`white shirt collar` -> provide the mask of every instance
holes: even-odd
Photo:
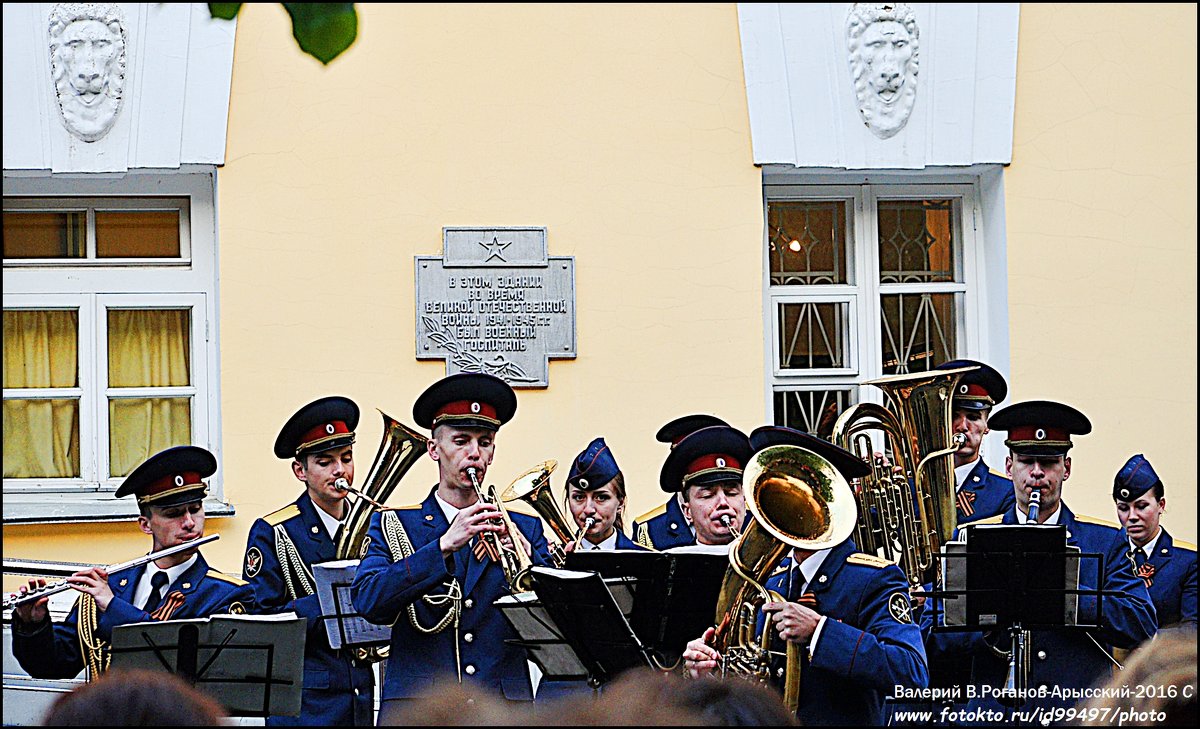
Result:
[[[1163,534],[1163,530],[1160,525],[1157,533],[1145,546],[1141,548],[1147,558],[1152,557],[1154,553],[1154,549]],[[1139,547],[1130,540],[1131,551],[1136,551]]]
[[[331,539],[335,539],[338,528],[343,522],[333,517],[313,501],[313,506],[322,523]],[[345,511],[348,517],[349,511],[348,505]]]
[[[810,583],[813,579],[821,567],[828,556],[832,548],[826,548],[815,552],[802,562],[799,563],[799,569],[804,581],[802,587]],[[796,557],[793,549],[792,557],[795,562]]]
[[[164,572],[168,579],[167,586],[174,584],[182,574],[192,567],[199,558],[199,553],[195,553],[189,559],[184,562],[166,569],[160,568],[151,560],[139,581],[134,593],[133,598],[130,602],[134,605],[140,607],[150,595],[152,578],[155,573]]]
[[[1046,525],[1057,525],[1062,511],[1061,506],[1062,502],[1060,501],[1055,511],[1044,521],[1039,523]],[[1019,507],[1015,507],[1016,516],[1019,524],[1024,524],[1028,523],[1028,515],[1022,512]]]
[[[435,490],[434,493],[435,501],[443,513],[448,523],[453,522],[453,521],[461,509],[457,508],[446,501]]]
[[[612,534],[607,538],[598,544],[594,544],[585,538],[580,540],[579,548],[585,550],[616,550],[617,531],[614,527]]]
[[[960,490],[962,489],[966,479],[979,462],[979,458],[978,455],[975,459],[968,463],[954,469],[956,482],[956,490]]]
[[[672,547],[663,551],[673,553],[701,553],[727,555],[734,541],[729,543],[721,545],[709,545],[699,543]]]

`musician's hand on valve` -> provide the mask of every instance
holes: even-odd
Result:
[[[102,567],[93,567],[75,573],[66,580],[74,589],[91,595],[95,600],[98,609],[102,612],[106,610],[114,595],[108,583],[108,572]]]
[[[773,624],[781,639],[806,645],[811,639],[822,617],[821,614],[803,605],[793,602],[767,602],[762,607],[762,612],[773,615]]]
[[[18,605],[14,609],[14,613],[23,623],[40,623],[48,617],[48,596],[39,599]],[[21,585],[19,592],[22,596],[30,592],[45,588],[46,580],[42,578],[29,579],[28,586]]]
[[[445,554],[453,553],[465,546],[477,535],[483,532],[499,532],[503,530],[502,526],[491,521],[499,518],[500,514],[493,505],[480,501],[461,510],[451,523],[447,532],[439,538],[439,549]]]
[[[721,654],[708,645],[708,641],[712,640],[716,630],[710,626],[705,632],[701,638],[690,641],[682,655],[688,678],[701,678],[711,674],[716,670],[721,660]]]

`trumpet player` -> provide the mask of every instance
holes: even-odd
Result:
[[[592,550],[605,550],[624,549],[645,551],[644,547],[634,542],[624,534],[623,519],[626,496],[624,477],[602,436],[593,440],[573,461],[566,483],[565,503],[580,530],[578,538],[567,549]]]
[[[782,655],[788,642],[802,647],[797,713],[800,724],[883,725],[885,697],[897,686],[924,688],[928,681],[927,664],[919,627],[915,624],[905,576],[897,566],[884,559],[859,552],[851,537],[813,550],[794,548],[767,580],[764,587],[784,598],[763,603],[763,616],[769,615],[777,652]],[[776,445],[800,446],[823,458],[847,480],[867,475],[869,467],[853,454],[819,438],[788,428],[764,425],[749,436],[754,452]],[[715,632],[710,628],[701,639],[690,642],[683,655],[689,676],[697,678],[717,670],[723,657],[708,643]],[[785,674],[782,661],[777,659],[770,673],[773,683],[781,689]],[[829,504],[829,509],[855,508],[851,500]],[[760,631],[766,629],[765,618],[760,624]]]
[[[228,612],[242,613],[253,607],[253,589],[241,580],[210,569],[196,548],[168,555],[136,568],[110,574],[100,566],[77,572],[66,580],[81,595],[64,622],[55,626],[49,619],[46,597],[14,607],[12,652],[23,668],[34,678],[58,679],[75,677],[87,665],[93,678],[107,668],[112,630],[117,626],[154,620],[197,618]],[[207,450],[194,446],[177,446],[155,454],[132,471],[115,493],[119,497],[135,494],[139,508],[138,527],[152,538],[152,553],[202,538],[205,520],[203,501],[208,489],[203,480],[217,471],[216,458]],[[46,587],[40,578],[19,592]]]
[[[374,676],[370,664],[355,657],[350,649],[332,649],[329,643],[310,566],[335,559],[337,535],[348,515],[347,493],[336,486],[339,478],[353,484],[355,428],[359,419],[359,407],[345,396],[323,397],[302,407],[285,422],[274,443],[275,456],[289,462],[292,476],[304,484],[304,490],[294,502],[252,523],[242,575],[255,586],[259,606],[267,613],[293,611],[307,620],[302,706],[299,717],[267,717],[267,725],[372,725]]]
[[[511,700],[528,701],[534,697],[524,649],[506,642],[518,636],[493,603],[513,589],[510,566],[516,553],[535,564],[545,564],[548,548],[539,519],[515,512],[509,515],[514,528],[507,534],[502,508],[481,490],[494,456],[498,429],[515,415],[516,394],[503,380],[486,374],[460,373],[434,383],[417,399],[413,411],[415,422],[433,432],[426,449],[438,468],[439,481],[422,503],[372,515],[367,548],[352,587],[354,608],[372,622],[392,625],[392,642],[382,690],[381,724],[403,708],[402,702],[449,683],[465,683]]]
[[[660,550],[696,543],[695,533],[690,520],[683,512],[683,494],[678,490],[663,504],[635,519],[631,528],[635,541],[645,547]],[[695,414],[677,418],[663,425],[656,434],[656,441],[669,444],[672,450],[686,436],[702,428],[728,425],[724,420],[707,414]]]

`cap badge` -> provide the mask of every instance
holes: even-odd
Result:
[[[184,486],[184,479],[182,475],[176,475],[174,478],[174,484],[177,486]]]
[[[481,405],[477,402],[472,402],[470,407],[471,413],[478,414],[481,410]]]
[[[585,478],[578,479],[578,484],[579,488],[586,489],[589,484],[588,480]]]
[[[724,458],[718,457],[715,462],[717,467],[722,468],[726,467],[726,461]]]
[[[1122,489],[1121,490],[1121,494],[1123,498],[1127,498],[1129,495],[1129,490],[1124,488]]]
[[[965,394],[969,393],[968,392],[968,386],[964,384],[960,385],[959,389],[960,393]]]
[[[334,434],[335,430],[334,424],[330,423],[325,426],[325,431],[326,429],[327,434]]]
[[[1046,437],[1046,433],[1044,429],[1039,428],[1035,432],[1035,438],[1038,440],[1044,440]]]

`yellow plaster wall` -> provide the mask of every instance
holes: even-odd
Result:
[[[1075,439],[1072,476],[1063,493],[1072,510],[1115,521],[1111,492],[1113,476],[1131,454],[1144,452],[1165,482],[1169,505],[1163,524],[1177,537],[1196,542],[1195,422],[1196,418],[1196,7],[1192,5],[1021,5],[1013,162],[1005,172],[1012,374],[1010,401],[1058,398],[1086,412],[1094,424],[1093,434]]]
[[[550,254],[576,256],[578,359],[551,362],[548,390],[520,390],[517,417],[501,431],[490,480],[502,486],[534,464],[553,457],[562,464],[553,482],[559,494],[571,459],[595,436],[604,435],[627,473],[632,515],[663,501],[656,477],[666,450],[652,435],[669,418],[697,410],[716,412],[745,428],[764,419],[761,294],[761,187],[751,152],[735,6],[361,6],[357,44],[326,69],[296,50],[285,14],[276,6],[245,5],[238,28],[226,166],[219,173],[222,396],[226,493],[240,514],[220,527],[239,536],[215,545],[226,566],[237,566],[251,520],[296,499],[301,485],[270,451],[279,427],[296,408],[319,396],[344,393],[364,408],[356,453],[362,481],[382,433],[376,407],[409,424],[414,398],[445,372],[442,363],[415,360],[413,255],[440,255],[442,226],[546,226]],[[393,505],[420,501],[437,478],[432,462],[423,458],[391,499]]]

